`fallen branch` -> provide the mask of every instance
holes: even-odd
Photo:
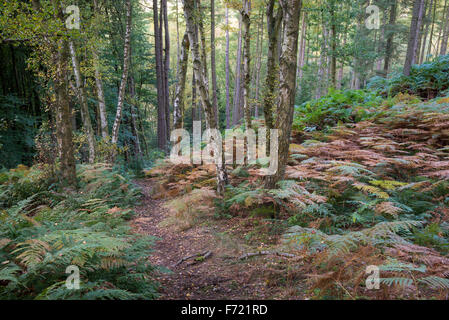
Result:
[[[200,258],[201,258],[204,260],[208,258],[212,255],[212,252],[206,250],[206,251],[188,256],[181,259],[175,264],[171,267],[175,267],[190,259],[195,257]]]
[[[290,258],[294,258],[298,256],[291,254],[282,252],[278,252],[274,251],[275,252],[269,251],[258,251],[260,252],[253,253],[249,253],[245,254],[240,257],[239,256],[239,260],[243,260],[247,259],[251,257],[265,255],[275,255]]]

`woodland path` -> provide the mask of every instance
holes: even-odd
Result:
[[[160,223],[167,217],[168,210],[163,207],[164,200],[155,200],[150,196],[153,183],[148,179],[135,181],[142,189],[144,196],[140,205],[135,208],[137,216],[132,223],[136,233],[154,236],[158,238],[150,258],[150,263],[170,269],[172,272],[158,272],[155,279],[161,284],[160,299],[171,300],[189,299],[193,300],[230,299],[271,299],[284,298],[297,299],[300,298],[285,291],[291,291],[284,287],[280,287],[277,283],[279,279],[273,279],[273,274],[266,268],[267,262],[284,263],[285,259],[267,256],[252,258],[244,261],[238,260],[242,252],[238,243],[239,239],[223,237],[225,230],[229,228],[229,224],[214,221],[210,223],[199,225],[184,231],[175,230],[168,227],[161,227]],[[204,260],[191,258],[175,266],[182,259],[192,255],[211,251],[211,256]]]

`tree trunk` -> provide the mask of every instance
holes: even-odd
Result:
[[[64,183],[70,186],[76,186],[76,166],[73,149],[71,115],[69,102],[67,77],[68,71],[69,49],[68,44],[66,39],[62,38],[58,41],[57,48],[55,48],[54,58],[56,69],[54,87],[56,99],[56,119],[57,133],[59,145],[60,165],[61,176]],[[57,0],[53,0],[53,4],[57,11],[56,18],[62,22],[64,17],[61,8],[61,3]]]
[[[446,55],[448,45],[449,33],[449,6],[447,6],[445,16],[447,18],[445,18],[443,35],[441,43],[440,51],[440,55]]]
[[[132,7],[131,0],[127,0],[126,5],[126,16],[127,16],[124,51],[124,59],[122,75],[121,80],[118,97],[117,110],[115,119],[112,131],[112,136],[111,140],[112,144],[116,145],[118,141],[119,131],[123,108],[124,103],[124,99],[128,77],[129,68],[130,62],[131,38],[132,16]],[[115,158],[115,150],[112,158]]]
[[[98,48],[94,47],[92,53],[94,63],[95,75],[95,79],[97,95],[98,103],[99,120],[99,125],[103,139],[107,140],[109,136],[108,120],[106,107],[104,93],[102,78],[100,70],[100,60],[97,49]],[[95,14],[99,16],[98,12],[99,8],[98,5],[97,0],[94,0],[94,6]]]
[[[206,116],[206,124],[208,129],[217,129],[217,125],[213,106],[209,98],[208,85],[206,75],[206,64],[203,62],[205,57],[201,57],[198,40],[198,36],[195,30],[196,19],[195,18],[199,16],[201,21],[201,15],[195,15],[195,0],[183,0],[184,6],[184,12],[186,23],[186,27],[191,46],[193,65],[197,88],[199,92],[201,103]],[[224,194],[225,186],[228,182],[227,174],[224,161],[218,162],[216,162],[217,178],[217,192],[220,194]],[[217,155],[220,154],[218,149],[214,149],[214,154],[218,159]],[[214,147],[221,147],[215,142]]]
[[[242,23],[239,19],[239,30],[238,41],[237,56],[235,76],[234,100],[233,106],[232,119],[232,125],[235,126],[240,120],[240,114],[239,110],[240,108],[241,86],[241,65],[242,57],[241,59],[242,51]]]
[[[107,113],[105,101],[103,85],[99,65],[99,58],[94,48],[92,52],[94,60],[95,68],[95,79],[97,95],[99,112],[100,120],[101,136],[102,134],[103,139],[108,139],[109,135],[109,131],[107,117]]]
[[[431,0],[429,5],[428,7],[426,3],[426,6],[428,9],[426,16],[428,20],[425,25],[425,30],[423,25],[423,29],[424,31],[423,34],[423,38],[421,44],[421,51],[419,57],[420,57],[419,62],[421,64],[423,63],[426,57],[426,49],[427,39],[430,27],[430,25],[432,17],[433,4],[434,0]]]
[[[218,98],[217,77],[216,70],[216,66],[215,43],[215,0],[211,0],[211,66],[212,88],[212,101],[215,109],[216,121],[219,127],[219,119]]]
[[[331,76],[330,74],[332,88],[333,87],[335,89],[337,85],[337,53],[336,55],[337,47],[337,24],[335,14],[335,6],[333,0],[331,3],[331,27],[330,25],[331,31],[331,63],[330,70]]]
[[[189,38],[187,33],[185,33],[181,46],[178,64],[179,65],[177,77],[177,83],[175,91],[174,112],[174,128],[179,129],[183,128],[184,114],[185,107],[184,104],[184,96],[185,92],[186,76],[187,72],[189,51],[190,45]]]
[[[394,0],[394,1],[391,6],[389,21],[389,29],[387,39],[385,52],[384,67],[384,71],[385,75],[387,75],[389,71],[390,67],[390,63],[392,59],[393,51],[393,45],[394,35],[395,31],[391,30],[394,25],[396,24],[397,12],[397,7],[398,5],[397,0]]]
[[[267,145],[266,150],[270,150],[270,131],[273,127],[273,114],[274,104],[277,98],[277,95],[275,89],[277,85],[278,73],[277,55],[278,51],[279,32],[283,17],[281,8],[279,8],[275,14],[275,0],[270,0],[268,4],[267,11],[268,46],[267,63],[267,73],[265,83],[264,104],[264,114],[267,137],[266,136]]]
[[[434,29],[435,25],[436,16],[437,0],[434,0],[434,3],[432,20],[431,25],[432,23],[430,34],[428,46],[427,52],[427,56],[430,56],[432,52],[433,42]],[[427,62],[427,57],[426,60]]]
[[[376,69],[380,74],[382,71],[382,65],[384,54],[384,44],[385,32],[387,24],[387,11],[388,10],[384,9],[383,14],[383,22],[382,27],[380,31],[379,42],[378,40],[377,51],[378,56],[377,58]]]
[[[259,118],[259,112],[260,84],[261,63],[263,51],[264,29],[264,16],[263,11],[261,17],[260,31],[259,50],[257,60],[256,72],[255,97],[256,104],[255,107],[255,119]]]
[[[243,77],[244,81],[243,86],[243,107],[245,118],[246,127],[251,129],[251,116],[250,93],[251,78],[250,67],[250,41],[251,37],[250,32],[250,27],[251,21],[250,16],[251,4],[250,0],[244,0],[243,8],[241,12],[242,20],[244,45],[243,50]]]
[[[230,60],[229,54],[230,46],[229,25],[229,10],[227,6],[226,7],[226,14],[225,12],[226,18],[226,63],[225,61],[226,67],[225,65],[226,71],[226,129],[230,129]]]
[[[424,9],[424,0],[416,0],[414,4],[412,20],[410,28],[410,32],[407,50],[406,59],[404,67],[404,75],[409,76],[410,74],[412,65],[415,63],[416,54],[419,40],[419,33],[422,21]]]
[[[317,88],[316,89],[315,99],[317,99],[321,98],[323,91],[323,87],[326,85],[323,83],[325,80],[325,75],[326,49],[327,35],[327,31],[325,26],[323,24],[323,38],[321,42],[321,50],[319,63],[318,68]]]
[[[164,92],[165,92],[163,79],[164,69],[162,53],[162,38],[161,29],[159,25],[159,19],[158,0],[153,0],[153,12],[154,26],[155,48],[155,60],[156,64],[157,84],[157,108],[158,114],[157,125],[158,147],[160,150],[167,151],[167,135],[168,129],[166,123],[166,117],[164,97]]]
[[[288,157],[291,131],[293,119],[296,88],[296,79],[299,25],[302,0],[280,0],[280,4],[283,12],[285,29],[279,68],[280,72],[279,101],[277,109],[276,128],[278,131],[279,142],[278,171],[272,176],[267,177],[266,182],[266,188],[275,188],[277,183],[284,178]]]
[[[304,11],[302,16],[300,45],[298,57],[298,68],[297,72],[298,76],[298,87],[300,91],[301,89],[301,83],[303,75],[303,71],[305,60],[306,37],[307,31],[307,12]]]
[[[164,23],[165,48],[164,49],[164,70],[163,74],[164,88],[164,101],[165,111],[166,129],[167,141],[171,140],[170,139],[170,112],[169,95],[170,97],[169,88],[169,79],[168,79],[170,68],[170,40],[168,22],[167,0],[161,0],[161,11],[162,9],[161,19],[163,19]],[[162,30],[162,24],[161,27]]]
[[[136,90],[135,86],[134,77],[131,75],[129,78],[129,89],[131,101],[130,106],[131,121],[134,133],[135,139],[135,145],[136,155],[140,162],[142,159],[142,151],[139,134],[138,125],[137,126],[138,120],[137,109]]]
[[[75,77],[75,81],[77,92],[78,97],[80,102],[80,107],[82,115],[83,127],[87,136],[88,145],[89,151],[89,163],[94,163],[95,159],[95,138],[90,116],[87,99],[81,74],[79,63],[77,58],[76,51],[73,41],[69,41],[70,54],[71,56],[73,69]]]

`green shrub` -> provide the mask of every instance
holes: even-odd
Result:
[[[340,122],[358,122],[372,115],[377,111],[376,107],[381,104],[383,99],[374,92],[370,92],[362,90],[347,90],[343,91],[335,90],[331,90],[328,94],[320,99],[307,102],[301,105],[296,108],[293,126],[297,130],[304,130],[309,131],[320,130],[334,126]]]

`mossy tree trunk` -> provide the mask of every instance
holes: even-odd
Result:
[[[284,23],[284,31],[282,49],[279,66],[280,73],[279,96],[279,102],[277,108],[276,128],[278,131],[279,142],[278,171],[273,175],[266,178],[266,188],[275,188],[277,182],[283,179],[285,173],[289,150],[291,130],[292,126],[294,110],[294,103],[296,91],[296,82],[297,60],[299,29],[299,24],[302,0],[280,0],[280,4],[282,8]]]

